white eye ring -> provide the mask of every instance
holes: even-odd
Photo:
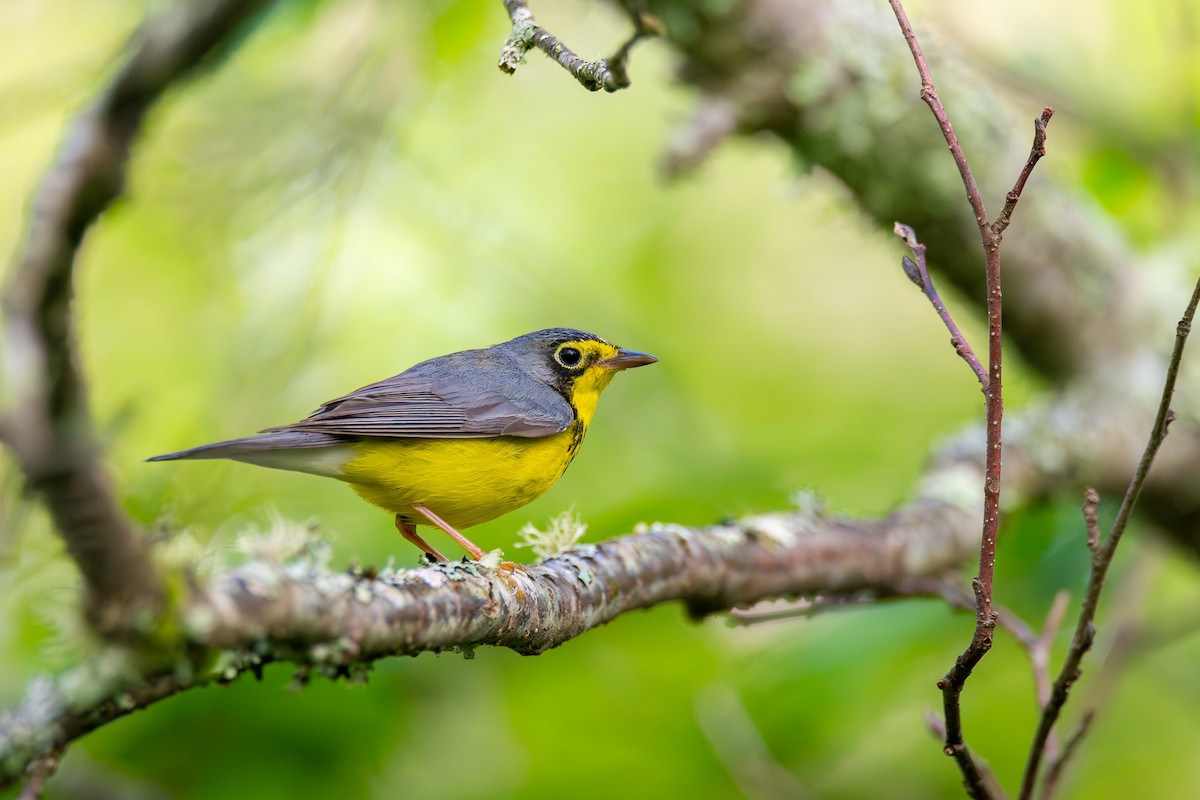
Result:
[[[577,348],[565,345],[559,347],[555,354],[555,360],[562,366],[569,369],[577,368],[583,361],[583,353]]]

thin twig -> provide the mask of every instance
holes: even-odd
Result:
[[[1070,595],[1067,591],[1063,590],[1057,593],[1045,621],[1042,632],[1033,643],[1031,650],[1031,658],[1034,664],[1036,696],[1039,709],[1044,709],[1049,702],[1051,687],[1048,673],[1050,649],[1056,637],[1068,607]]]
[[[942,691],[946,725],[945,752],[956,759],[969,795],[978,798],[994,797],[994,792],[985,782],[978,765],[965,744],[961,724],[960,694],[973,669],[991,647],[997,614],[993,606],[993,585],[996,543],[1000,510],[1003,402],[1002,381],[1002,346],[1003,340],[1000,247],[1001,235],[1033,167],[1044,153],[1045,123],[1052,111],[1044,109],[1041,125],[1036,128],[1033,151],[1009,196],[1006,218],[990,223],[977,184],[933,82],[926,60],[900,0],[889,0],[921,79],[921,96],[932,112],[955,161],[977,224],[985,257],[986,297],[988,325],[988,376],[983,384],[986,406],[986,446],[984,492],[984,517],[980,548],[979,571],[972,583],[976,600],[976,623],[970,644],[938,684]]]
[[[938,684],[943,693],[946,734],[944,752],[954,758],[962,774],[969,795],[976,798],[994,797],[985,783],[979,766],[966,745],[962,731],[960,701],[961,692],[974,667],[991,647],[996,615],[992,602],[996,536],[998,531],[1001,469],[1002,377],[1002,332],[999,243],[989,223],[983,201],[963,151],[935,88],[926,60],[900,0],[888,0],[911,52],[922,82],[921,96],[933,113],[958,169],[979,229],[986,260],[989,371],[984,390],[986,405],[986,444],[984,492],[984,514],[978,573],[972,584],[976,600],[976,623],[970,644]]]
[[[579,83],[590,91],[604,90],[611,93],[631,86],[627,68],[630,51],[635,44],[644,38],[660,35],[662,31],[661,25],[655,18],[641,10],[639,2],[626,7],[634,27],[633,33],[609,58],[591,62],[581,58],[556,37],[538,23],[525,0],[503,0],[513,26],[497,64],[504,73],[513,74],[529,50],[536,47],[573,75]]]
[[[1045,154],[1046,127],[1054,112],[1051,107],[1044,107],[1040,116],[1034,120],[1035,132],[1030,154],[1012,190],[1007,194],[1005,204],[996,220],[991,226],[995,235],[1000,238],[1011,222],[1011,217],[1027,181],[1037,163]]]
[[[1053,687],[1049,703],[1045,707],[1032,743],[1023,778],[1020,797],[1025,800],[1032,797],[1048,737],[1067,699],[1071,687],[1081,674],[1080,664],[1094,641],[1093,623],[1106,576],[1155,457],[1166,435],[1174,414],[1170,407],[1184,349],[1200,297],[1200,280],[1198,280],[1183,316],[1178,324],[1174,347],[1168,365],[1159,407],[1145,450],[1127,490],[1107,538],[1093,553],[1091,574],[1073,638],[1065,661]]]
[[[29,486],[44,500],[88,590],[87,615],[98,630],[115,635],[143,631],[161,607],[163,592],[145,540],[123,511],[98,453],[98,439],[91,425],[85,378],[81,370],[72,312],[74,271],[81,243],[93,222],[123,192],[130,150],[150,109],[166,91],[197,69],[253,15],[268,4],[265,0],[217,0],[183,4],[145,23],[128,59],[93,103],[74,120],[54,162],[33,199],[27,235],[16,259],[12,280],[4,296],[3,366],[12,406],[5,409],[0,433],[15,455]]]
[[[989,376],[965,336],[961,331],[945,306],[934,286],[926,265],[926,246],[918,240],[914,229],[897,221],[893,227],[893,232],[903,240],[912,253],[913,258],[903,257],[902,263],[905,273],[930,301],[951,335],[951,343],[957,354],[971,367],[985,392],[989,382]]]
[[[1041,793],[1041,800],[1052,800],[1055,793],[1064,768],[1078,748],[1082,740],[1089,730],[1094,719],[1095,714],[1094,710],[1090,709],[1084,713],[1077,728],[1068,740],[1061,753],[1049,759]]]
[[[1044,623],[1042,633],[1026,644],[1033,674],[1036,701],[1039,712],[1049,703],[1051,691],[1050,663],[1051,649],[1060,628],[1069,604],[1070,594],[1064,590],[1057,593]],[[1047,741],[1047,753],[1053,757],[1058,754],[1058,741],[1052,734]]]
[[[1063,590],[1057,594],[1047,617],[1041,634],[1034,634],[1031,627],[1010,610],[997,606],[997,624],[1008,631],[1027,651],[1031,663],[1037,700],[1039,709],[1043,709],[1049,701],[1051,686],[1049,674],[1049,663],[1050,649],[1057,634],[1069,602],[1069,594]],[[937,582],[926,579],[919,579],[907,582],[912,596],[939,596],[952,607],[968,611],[974,610],[974,598],[957,586],[944,581]]]
[[[1094,559],[1099,554],[1100,542],[1100,537],[1098,515],[1098,505],[1101,499],[1098,493],[1093,487],[1086,487],[1084,502],[1082,509],[1082,513],[1085,523],[1087,546]]]
[[[928,729],[935,738],[939,741],[944,740],[946,735],[945,725],[943,717],[931,709],[924,713],[924,720]]]
[[[920,95],[932,111],[957,166],[977,223],[982,232],[988,225],[988,219],[982,198],[964,153],[934,85],[927,63],[915,34],[904,10],[900,0],[889,0],[902,32],[911,52],[922,82]],[[990,244],[985,238],[984,245]]]
[[[942,597],[951,607],[966,611],[975,611],[975,598],[959,586],[942,581],[936,585],[929,581],[917,579],[909,582],[909,585],[919,590],[923,586],[929,586],[930,596]],[[1026,648],[1032,647],[1036,641],[1036,636],[1029,625],[1013,612],[1002,608],[997,608],[997,624],[1008,631]]]

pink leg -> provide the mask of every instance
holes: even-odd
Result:
[[[448,559],[419,536],[416,531],[416,526],[404,521],[400,515],[395,515],[395,526],[404,538],[435,559],[444,562]]]
[[[470,554],[474,560],[479,560],[484,556],[485,552],[427,507],[419,504],[413,504],[413,509],[422,515],[434,525],[439,528],[452,538]]]

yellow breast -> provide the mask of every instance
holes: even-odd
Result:
[[[455,528],[465,528],[490,520],[535,500],[556,482],[570,463],[586,431],[586,424],[579,420],[562,433],[540,438],[504,437],[470,439],[399,439],[359,442],[353,446],[357,454],[346,463],[343,477],[363,499],[417,524],[427,524],[425,518],[411,510],[414,503],[428,507]]]

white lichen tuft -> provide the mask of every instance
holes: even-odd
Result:
[[[519,547],[529,547],[540,560],[563,553],[575,546],[586,533],[588,527],[571,508],[552,518],[546,530],[540,530],[531,523],[527,523],[519,532],[520,541],[515,545]]]
[[[826,505],[823,497],[811,488],[803,488],[793,493],[790,498],[792,504],[802,516],[818,517],[823,516],[826,512]]]
[[[317,535],[317,522],[298,523],[272,512],[271,527],[264,533],[255,527],[243,529],[234,542],[233,548],[251,561],[263,561],[267,564],[284,565],[301,569],[323,570],[328,567],[331,551],[328,541]]]
[[[188,529],[183,529],[173,533],[158,544],[153,551],[157,562],[166,572],[173,573],[186,572],[198,576],[208,576],[214,574],[221,565],[219,548],[212,542],[205,543],[200,540]]]
[[[488,552],[476,562],[479,565],[491,569],[497,569],[503,561],[503,551],[498,548]]]

